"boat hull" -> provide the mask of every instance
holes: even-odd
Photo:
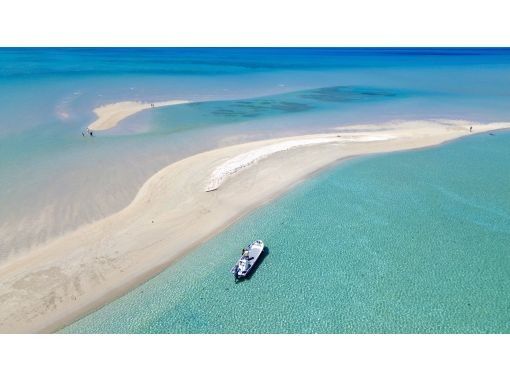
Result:
[[[256,266],[257,262],[263,254],[265,247],[264,242],[257,240],[244,249],[248,250],[247,255],[243,254],[236,264],[231,270],[231,273],[233,273],[236,280],[245,278],[253,271]]]

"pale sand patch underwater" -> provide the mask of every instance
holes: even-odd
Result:
[[[127,101],[104,105],[93,110],[98,119],[89,125],[88,129],[95,131],[106,130],[116,127],[119,122],[126,118],[146,109],[156,108],[188,103],[190,102],[186,100],[171,100],[152,103],[148,103],[133,101]]]
[[[290,187],[320,169],[338,160],[359,155],[425,147],[468,135],[470,124],[479,132],[510,127],[510,123],[497,123],[481,125],[458,122],[433,122],[418,121],[375,125],[355,126],[333,134],[312,135],[256,142],[223,148],[195,155],[164,168],[146,182],[130,205],[114,215],[86,226],[33,249],[25,256],[0,267],[2,282],[0,286],[0,332],[28,332],[53,331],[119,296],[162,270],[181,255],[189,251],[254,208],[277,196]],[[229,175],[213,193],[204,191],[214,172],[232,159],[236,162],[249,163]],[[257,159],[249,161],[238,158],[252,151],[258,152]],[[293,149],[278,149],[267,156],[267,147],[286,146]],[[321,144],[302,144],[314,140]]]

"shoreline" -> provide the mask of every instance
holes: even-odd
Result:
[[[103,105],[94,109],[93,112],[98,118],[87,127],[88,130],[97,131],[107,130],[115,127],[123,120],[141,111],[154,108],[164,107],[182,104],[191,103],[187,100],[183,100],[176,99],[172,100],[149,103],[151,102],[128,101],[119,102]]]
[[[503,123],[481,124],[460,122],[432,122],[416,121],[366,126],[353,126],[348,132],[344,127],[333,134],[308,135],[254,142],[217,149],[186,158],[159,171],[144,184],[132,202],[125,209],[104,219],[81,228],[34,249],[26,256],[0,267],[0,275],[6,280],[0,288],[0,296],[6,306],[0,313],[0,332],[51,332],[59,329],[115,299],[161,272],[178,259],[259,207],[272,201],[303,181],[332,166],[358,156],[430,147],[462,137],[492,130],[508,128],[510,124]],[[204,186],[211,173],[222,164],[249,151],[263,148],[269,144],[326,137],[333,140],[323,145],[300,146],[289,150],[276,152],[249,165],[228,178],[213,192],[204,192]],[[385,140],[357,141],[353,136],[367,136],[386,134],[395,138]],[[265,182],[266,189],[252,191],[251,186],[261,180]],[[334,141],[338,136],[347,137],[352,141]],[[477,126],[474,133],[469,133],[469,125]],[[137,242],[130,237],[135,230],[137,234]]]

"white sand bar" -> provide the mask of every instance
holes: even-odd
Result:
[[[102,106],[94,109],[94,113],[97,115],[98,119],[88,126],[88,129],[96,131],[111,129],[118,125],[119,122],[126,118],[139,112],[147,109],[170,106],[181,104],[190,103],[186,100],[171,100],[152,103],[148,103],[132,101],[119,102]]]
[[[124,209],[106,218],[84,226],[24,252],[22,256],[0,265],[0,332],[49,332],[54,331],[124,294],[168,267],[173,261],[221,231],[247,213],[283,193],[296,184],[325,167],[341,160],[361,155],[427,147],[457,138],[470,135],[469,127],[473,125],[473,134],[510,127],[510,123],[479,124],[475,123],[442,121],[413,121],[345,127],[332,134],[311,135],[260,141],[226,147],[191,156],[166,167],[147,180],[131,203]],[[210,184],[213,173],[220,177],[221,186],[211,193],[203,189]],[[229,276],[229,266],[225,271],[225,276]],[[232,252],[232,259],[236,258],[237,252]]]

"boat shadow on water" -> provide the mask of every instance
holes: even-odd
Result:
[[[258,268],[263,262],[269,254],[270,252],[269,247],[265,246],[261,254],[259,259],[257,260],[248,274],[244,277],[239,278],[235,280],[235,283],[239,283],[251,279],[252,276],[257,272]]]

